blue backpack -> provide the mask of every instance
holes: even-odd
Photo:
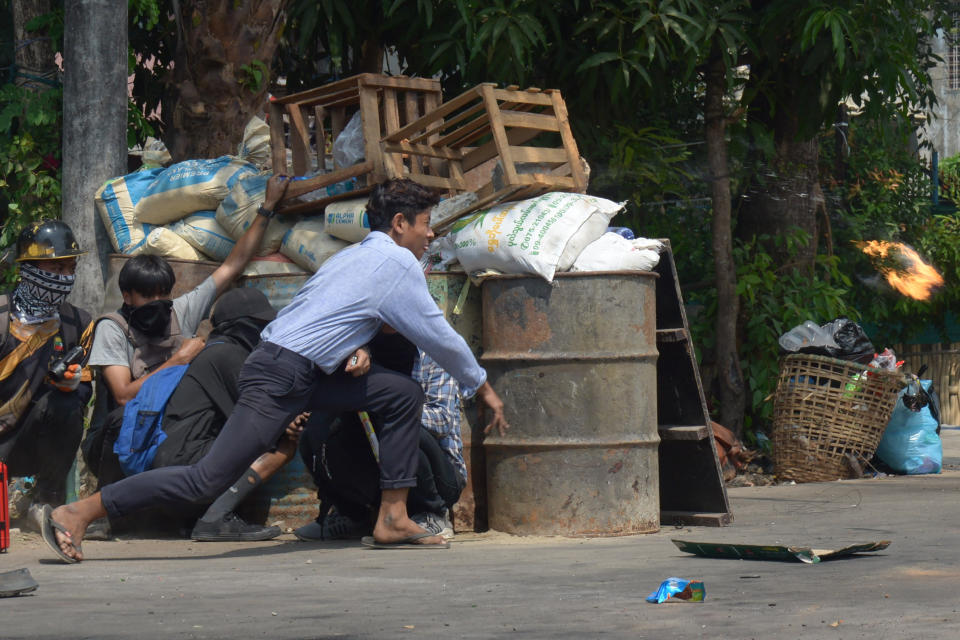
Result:
[[[188,365],[177,365],[157,371],[144,382],[135,398],[126,404],[124,409],[122,425],[113,449],[118,456],[120,464],[126,475],[132,475],[148,470],[151,466],[159,445],[167,438],[162,428],[162,422],[167,402],[188,368]]]

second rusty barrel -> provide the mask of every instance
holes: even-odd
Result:
[[[512,428],[504,435],[490,434],[486,441],[489,527],[513,534],[596,536],[653,532],[659,530],[659,496],[655,300],[656,274],[648,272],[557,273],[553,283],[527,276],[496,276],[483,282],[483,362],[492,385],[505,403],[505,414]]]

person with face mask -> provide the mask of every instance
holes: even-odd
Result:
[[[218,299],[211,316],[213,328],[205,347],[192,361],[166,405],[162,427],[166,437],[159,445],[152,468],[195,464],[208,452],[230,414],[239,396],[238,381],[240,369],[250,353],[260,342],[260,332],[277,315],[265,295],[257,289],[243,287],[228,291]],[[306,416],[291,425],[274,450],[263,453],[231,487],[215,500],[193,526],[191,538],[201,541],[250,541],[271,539],[281,534],[280,527],[264,527],[244,522],[234,511],[253,490],[289,461],[295,453],[301,424]]]
[[[34,476],[36,481],[30,497],[35,504],[62,502],[66,496],[66,478],[79,446],[83,430],[83,410],[91,395],[90,372],[82,366],[92,330],[90,314],[65,301],[74,284],[77,258],[85,253],[79,247],[69,226],[59,220],[43,220],[32,223],[19,234],[17,245],[18,278],[12,292],[0,294],[0,461],[8,465],[10,477]]]
[[[125,477],[112,447],[123,419],[123,407],[137,395],[145,380],[158,371],[177,365],[188,365],[204,347],[205,339],[196,335],[201,322],[206,318],[215,299],[230,286],[259,248],[266,228],[289,183],[289,177],[278,175],[268,181],[264,203],[259,207],[256,219],[238,241],[224,262],[195,289],[175,299],[169,298],[175,282],[173,270],[161,256],[139,255],[128,260],[120,271],[118,282],[123,300],[122,308],[97,318],[89,364],[99,371],[100,380],[110,392],[107,406],[96,411],[91,428],[83,444],[84,457],[102,487]]]

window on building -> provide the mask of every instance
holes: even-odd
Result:
[[[947,59],[948,74],[947,75],[947,88],[951,90],[956,90],[960,89],[960,45],[951,43],[948,50]]]

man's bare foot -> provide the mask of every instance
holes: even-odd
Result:
[[[83,537],[89,522],[83,518],[74,504],[58,506],[51,514],[51,520],[64,528],[66,532],[56,529],[54,531],[57,543],[63,553],[78,561],[83,561],[83,554],[81,548]]]
[[[373,536],[376,542],[386,544],[408,541],[411,536],[425,533],[424,529],[412,521],[409,517],[397,518],[386,517],[378,519],[373,531]],[[445,544],[446,542],[441,536],[437,535],[416,539],[410,543],[430,545],[435,544]]]

